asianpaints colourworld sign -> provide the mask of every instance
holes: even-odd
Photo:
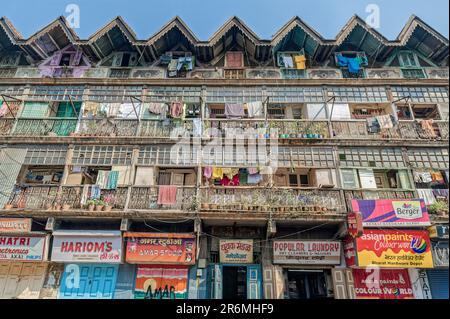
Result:
[[[196,252],[196,238],[194,234],[160,233],[126,233],[125,236],[127,240],[126,257],[126,261],[129,263],[139,263],[143,264],[147,263],[166,264],[191,265],[195,264]]]
[[[46,244],[46,237],[40,236],[41,237],[33,236],[4,236],[0,235],[0,261],[41,261],[45,260],[46,252],[45,254]]]
[[[386,200],[352,200],[352,208],[353,212],[360,212],[362,216],[363,227],[400,227],[423,226],[430,226],[431,224],[425,203],[422,199],[400,200]]]
[[[116,236],[104,236],[104,234],[97,236],[79,236],[79,234],[70,235],[68,232],[67,234],[54,236],[51,260],[57,262],[77,262],[100,263],[121,263],[122,245],[122,240],[120,234]]]
[[[414,231],[410,230],[400,231],[378,230],[366,229],[361,237],[356,239],[356,248],[358,264],[359,267],[376,266],[383,268],[433,268],[432,252],[430,240],[427,231]]]
[[[320,264],[333,265],[340,264],[341,250],[341,243],[336,241],[308,241],[286,240],[282,241],[278,240],[273,242],[273,262],[277,264]]]
[[[371,269],[352,269],[353,275],[355,292],[357,299],[413,299],[414,295],[408,271],[405,269]]]

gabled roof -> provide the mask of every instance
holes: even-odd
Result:
[[[224,23],[210,38],[207,43],[208,46],[213,46],[230,30],[235,27],[239,30],[252,42],[256,45],[262,42],[260,38],[242,21],[236,16],[233,16]]]
[[[302,19],[296,16],[290,20],[275,33],[272,38],[271,45],[276,46],[284,38],[296,27],[300,28],[309,36],[319,43],[324,44],[324,38],[316,31],[307,25]]]
[[[92,43],[96,41],[104,35],[116,27],[120,30],[130,43],[134,43],[133,44],[137,42],[137,38],[135,33],[131,27],[124,21],[122,17],[118,16],[112,20],[88,38],[88,43]]]
[[[148,39],[148,44],[152,44],[159,40],[162,37],[172,30],[176,29],[180,32],[190,41],[192,45],[195,45],[201,41],[196,37],[196,36],[191,30],[179,16],[177,16],[171,20],[167,23],[157,32]]]

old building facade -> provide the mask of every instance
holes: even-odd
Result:
[[[80,39],[61,17],[25,40],[6,17],[0,20],[0,298],[125,298],[222,299],[413,298],[448,298],[448,40],[416,16],[411,17],[396,40],[389,40],[354,15],[334,39],[325,39],[296,16],[269,39],[261,39],[237,17],[230,18],[208,41],[199,40],[179,17],[173,19],[148,40],[137,39],[130,27],[119,16],[87,39]],[[367,286],[368,268],[377,265],[378,286]]]

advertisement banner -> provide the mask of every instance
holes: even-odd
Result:
[[[51,259],[52,261],[69,263],[73,262],[84,263],[121,263],[122,243],[121,232],[114,231],[98,233],[94,232],[90,233],[76,232],[64,232],[60,231],[52,233],[54,235]]]
[[[0,235],[0,261],[43,261],[45,258],[46,241],[46,237],[42,236],[4,236]]]
[[[310,264],[333,265],[340,264],[341,252],[341,243],[337,241],[311,241],[289,240],[277,240],[273,242],[273,264]]]
[[[188,266],[170,265],[159,266],[157,265],[139,265],[138,267],[134,297],[136,299],[187,299]]]
[[[414,294],[408,271],[405,269],[352,269],[354,280],[354,286],[357,299],[414,299]]]
[[[361,236],[363,232],[363,225],[362,216],[361,212],[349,212],[347,216],[347,225],[348,233],[351,237],[355,238]]]
[[[0,233],[29,233],[31,230],[32,223],[32,219],[28,218],[0,218]]]
[[[449,225],[433,225],[428,228],[430,238],[435,239],[449,239]]]
[[[383,268],[433,268],[433,264],[430,241],[427,231],[417,231],[407,230],[403,231],[385,230],[378,230],[366,229],[361,237],[357,238],[356,243],[358,266],[362,267],[373,266],[377,266]]]
[[[219,246],[220,252],[220,263],[239,264],[249,264],[253,263],[253,240],[220,240]]]
[[[356,252],[355,241],[353,237],[349,236],[348,236],[343,240],[344,252],[344,256],[347,267],[351,267],[356,266]]]
[[[149,263],[168,264],[191,265],[195,264],[196,252],[196,239],[195,235],[191,234],[163,233],[126,233],[125,236],[127,238],[126,261],[130,263]]]
[[[361,212],[364,227],[396,227],[427,226],[431,225],[426,206],[422,199],[400,200],[386,200],[352,200],[352,208],[353,212]]]

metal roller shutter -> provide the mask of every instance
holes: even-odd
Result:
[[[449,299],[449,269],[443,269],[441,270],[431,270],[427,271],[428,280],[431,288],[432,299]]]

